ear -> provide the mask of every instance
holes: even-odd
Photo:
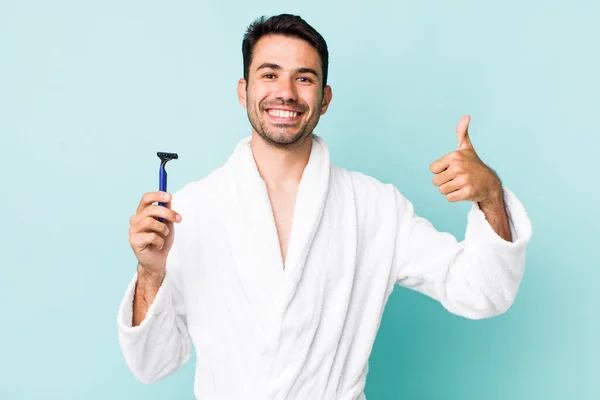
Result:
[[[247,83],[245,79],[241,78],[240,78],[238,82],[237,90],[238,92],[238,98],[240,102],[241,105],[245,108],[247,108],[246,95],[246,89]]]
[[[323,99],[321,107],[321,115],[325,114],[332,99],[332,90],[330,86],[326,85],[323,92]]]

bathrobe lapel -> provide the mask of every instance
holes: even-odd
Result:
[[[328,190],[330,171],[329,153],[325,144],[320,138],[315,136],[312,142],[311,154],[301,180],[297,195],[285,267],[283,265],[275,222],[266,186],[260,175],[251,150],[249,137],[240,141],[225,166],[228,170],[227,179],[223,186],[224,211],[235,270],[241,290],[249,304],[248,311],[253,313],[260,322],[267,342],[278,335],[284,311],[293,296],[305,266],[307,255],[320,222]]]
[[[305,268],[308,254],[313,244],[314,238],[322,219],[329,189],[331,169],[329,152],[325,143],[320,137],[314,135],[309,161],[303,173],[297,194],[285,268],[280,294],[281,305],[285,308],[294,295]]]

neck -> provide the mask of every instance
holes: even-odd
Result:
[[[298,187],[304,171],[309,159],[312,146],[312,135],[299,145],[292,148],[278,148],[268,143],[253,130],[251,142],[251,149],[261,177],[265,183],[269,191],[295,192]]]

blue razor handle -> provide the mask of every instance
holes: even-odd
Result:
[[[159,168],[159,191],[167,192],[167,175],[165,167],[162,164]],[[166,203],[160,202],[159,203],[160,206],[166,206]]]
[[[178,159],[178,155],[176,153],[172,153],[158,152],[157,155],[161,160],[161,164],[159,168],[159,191],[167,192],[167,173],[165,167],[167,162],[174,159]],[[161,202],[157,203],[161,206],[166,206],[166,203]],[[160,222],[164,222],[164,219],[159,217],[158,219]]]

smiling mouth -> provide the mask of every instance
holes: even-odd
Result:
[[[303,113],[295,110],[287,110],[274,108],[270,108],[265,110],[271,120],[275,122],[282,123],[288,122],[291,123],[298,121]]]

